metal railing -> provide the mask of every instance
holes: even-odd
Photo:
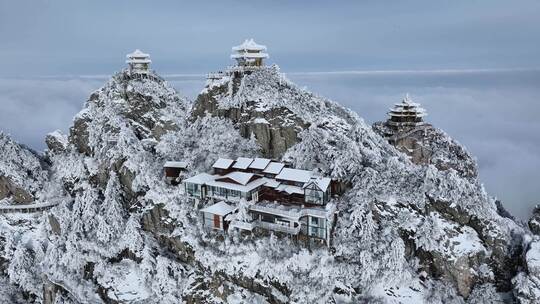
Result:
[[[253,222],[248,223],[248,222],[234,220],[230,222],[230,227],[235,227],[240,229],[247,230],[251,231],[254,227]]]
[[[297,219],[301,217],[309,215],[313,216],[322,217],[326,217],[327,212],[325,210],[309,208],[302,208],[298,211],[292,210],[286,210],[278,208],[270,207],[256,204],[250,206],[250,211],[257,211],[281,216],[289,218]]]
[[[239,228],[240,229],[252,231],[256,227],[274,231],[286,233],[294,235],[298,234],[300,232],[301,226],[299,222],[297,227],[290,227],[289,225],[273,223],[265,222],[260,220],[256,220],[252,222],[247,222],[239,221],[233,220],[235,221],[231,221],[230,226],[231,227]]]
[[[264,229],[271,230],[281,232],[295,235],[299,233],[301,228],[299,224],[297,227],[292,227],[280,224],[266,222],[258,220],[254,221],[255,227],[259,227]]]

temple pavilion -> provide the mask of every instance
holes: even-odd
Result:
[[[407,94],[400,103],[396,103],[393,108],[392,107],[388,113],[389,117],[387,121],[387,125],[393,129],[399,130],[404,129],[413,128],[419,126],[424,125],[423,117],[427,116],[427,112],[417,103],[412,102],[408,94]]]
[[[264,65],[263,60],[269,57],[269,56],[266,52],[267,49],[266,46],[257,44],[253,39],[247,39],[240,45],[232,47],[233,54],[231,55],[231,59],[235,59],[240,67],[260,67]]]
[[[149,54],[144,53],[138,49],[137,48],[134,52],[126,55],[127,58],[126,63],[127,63],[129,67],[129,71],[134,74],[147,74],[149,71],[149,67],[151,62]]]

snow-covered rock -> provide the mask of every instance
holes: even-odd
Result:
[[[528,222],[528,225],[532,233],[537,234],[535,235],[540,235],[540,205],[536,205]]]
[[[540,239],[537,235],[533,237],[529,237],[524,243],[525,247],[524,257],[523,255],[524,269],[515,276],[512,281],[514,285],[514,294],[519,303],[526,304],[538,303],[540,296]]]
[[[427,124],[399,132],[391,131],[385,122],[377,122],[373,124],[373,130],[382,136],[388,136],[388,134],[392,134],[389,138],[390,142],[400,151],[410,156],[412,162],[425,165],[430,164],[434,165],[440,170],[445,170],[452,169],[457,171],[460,175],[473,180],[478,177],[478,171],[476,162],[467,149],[443,131],[428,124]]]
[[[38,154],[28,148],[17,143],[8,136],[0,132],[0,202],[4,200],[10,199],[17,203],[31,203],[35,198],[35,194],[42,186],[47,177],[47,173],[43,162]]]
[[[273,158],[280,158],[285,151],[299,141],[298,134],[310,126],[314,122],[337,128],[347,126],[347,120],[353,120],[353,117],[348,117],[348,111],[333,102],[298,87],[281,74],[277,65],[256,70],[248,74],[224,76],[221,80],[210,82],[197,98],[192,113],[194,118],[210,115],[227,118],[234,122],[241,135],[247,138],[254,136],[262,150],[263,155]],[[330,113],[330,117],[324,116]]]

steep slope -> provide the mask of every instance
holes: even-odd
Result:
[[[35,194],[41,187],[47,177],[47,173],[43,166],[42,161],[36,153],[12,140],[12,139],[0,131],[0,155],[3,155],[0,159],[0,202],[6,199],[10,199],[17,203],[31,203],[35,198]]]
[[[511,279],[520,265],[522,227],[498,214],[495,203],[478,183],[461,176],[453,170],[440,170],[434,166],[418,166],[379,136],[353,112],[333,102],[301,89],[280,75],[276,66],[239,77],[225,77],[207,86],[190,112],[190,104],[178,96],[170,86],[156,75],[135,79],[125,72],[118,73],[101,89],[92,94],[85,107],[75,118],[68,136],[53,132],[48,138],[52,176],[44,195],[64,199],[62,203],[24,229],[12,229],[17,221],[2,221],[0,232],[6,245],[2,251],[9,283],[25,291],[31,301],[69,303],[113,303],[117,302],[176,303],[181,299],[188,303],[386,303],[476,303],[497,301],[512,293]],[[172,159],[188,161],[191,175],[208,170],[216,157],[257,156],[261,154],[286,160],[298,168],[316,169],[348,184],[348,190],[333,202],[338,206],[339,216],[331,247],[306,246],[282,235],[232,233],[225,235],[204,230],[198,210],[182,193],[181,189],[168,185],[161,173],[163,161]]]

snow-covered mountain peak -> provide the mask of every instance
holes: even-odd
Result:
[[[132,74],[127,70],[116,74],[100,89],[92,93],[83,110],[78,113],[74,119],[74,125],[70,130],[69,141],[75,145],[79,151],[89,154],[117,141],[121,130],[127,128],[133,131],[135,136],[140,140],[152,140],[159,139],[167,130],[175,128],[177,124],[182,124],[190,108],[190,104],[186,99],[179,97],[176,91],[164,80],[152,71],[147,74]]]

